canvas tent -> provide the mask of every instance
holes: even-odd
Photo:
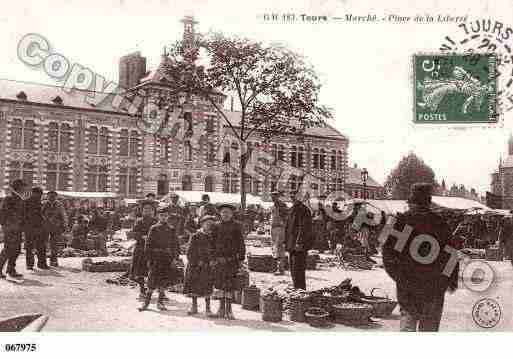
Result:
[[[483,204],[479,202],[472,200],[464,198],[458,197],[432,196],[432,202],[437,205],[443,207],[453,209],[469,210],[472,209],[480,209],[486,211],[491,210],[490,208]]]
[[[84,192],[62,191],[56,191],[60,196],[72,198],[82,198],[87,199],[85,198],[93,199],[114,198],[118,197],[118,195],[114,193],[110,192]]]
[[[240,204],[240,193],[207,192],[201,191],[174,191],[181,201],[187,203],[200,203],[203,195],[206,194],[209,196],[211,203],[218,204],[223,203]],[[246,203],[253,205],[262,205],[264,202],[258,197],[251,194],[246,194]],[[168,194],[160,201],[165,202],[170,202],[170,195]]]

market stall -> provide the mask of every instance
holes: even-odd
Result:
[[[210,197],[210,202],[214,204],[227,203],[236,204],[240,204],[240,193],[229,193],[215,192],[193,191],[174,191],[181,201],[185,203],[196,204],[202,202],[202,196],[206,194]],[[264,202],[258,197],[254,195],[250,194],[246,194],[246,203],[250,205],[262,205]],[[170,203],[171,198],[169,193],[160,200],[163,202]]]

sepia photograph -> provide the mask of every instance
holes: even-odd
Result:
[[[234,1],[110,0],[104,1],[22,0],[3,4],[0,21],[0,142],[0,348],[3,357],[22,351],[49,357],[61,334],[67,337],[66,357],[100,349],[111,337],[131,345],[173,340],[172,346],[180,346],[180,332],[188,332],[186,353],[207,333],[222,335],[206,339],[203,355],[212,355],[225,335],[245,334],[240,341],[232,338],[223,352],[244,351],[270,337],[269,344],[286,333],[298,356],[324,356],[302,353],[296,342],[316,337],[355,341],[355,355],[377,336],[381,347],[391,337],[399,347],[405,339],[399,332],[467,333],[469,343],[483,334],[513,331],[513,5],[508,1],[374,1],[368,0]],[[138,355],[124,347],[128,357],[163,353],[153,349]],[[93,336],[82,351],[80,334]],[[407,340],[427,338],[421,334]]]

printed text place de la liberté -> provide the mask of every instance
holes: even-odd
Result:
[[[357,14],[345,14],[343,19],[347,22],[392,22],[396,23],[419,22],[453,22],[458,23],[467,21],[468,17],[467,15],[463,16],[457,16],[438,14],[427,14],[405,15],[391,14],[383,16],[378,16],[377,14],[355,15]]]

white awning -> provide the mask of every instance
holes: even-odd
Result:
[[[472,209],[477,209],[490,210],[490,208],[486,206],[479,202],[472,200],[464,198],[458,197],[432,196],[432,202],[437,205],[440,206],[453,209],[461,209],[465,210]]]
[[[115,198],[119,196],[115,193],[109,192],[83,192],[63,191],[56,191],[58,194],[64,197],[83,198],[95,198],[99,199],[104,198]]]
[[[207,192],[201,191],[173,191],[178,196],[180,200],[186,203],[200,203],[201,201],[202,195],[206,194],[210,197],[210,202],[214,204],[226,203],[235,204],[240,204],[240,193]],[[246,204],[262,205],[263,201],[258,197],[251,194],[246,194]],[[170,194],[169,194],[162,198],[161,202],[170,202]]]

